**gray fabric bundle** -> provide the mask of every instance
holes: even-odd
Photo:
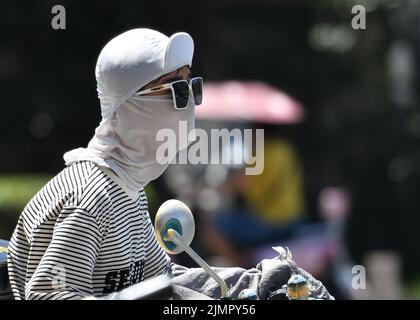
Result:
[[[309,284],[310,290],[310,299],[330,300],[334,299],[321,282],[317,280],[310,274],[297,266],[290,256],[280,254],[278,257],[271,259],[263,259],[255,268],[249,269],[245,269],[237,267],[223,268],[214,268],[218,275],[222,277],[227,283],[229,290],[229,296],[233,299],[237,299],[240,292],[244,289],[252,289],[257,293],[260,300],[266,300],[275,295],[284,286],[292,275],[299,274],[306,278]],[[175,293],[174,300],[192,300],[219,299],[221,294],[219,285],[201,268],[188,268],[173,263],[172,268],[173,283]],[[287,299],[285,295],[282,296]]]

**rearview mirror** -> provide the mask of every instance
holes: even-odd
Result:
[[[184,248],[176,244],[172,241],[168,240],[168,230],[173,229],[179,234],[182,239],[182,241],[186,246],[190,245],[194,237],[195,231],[195,225],[194,218],[189,208],[182,202],[178,200],[172,199],[163,203],[158,210],[155,219],[155,230],[158,242],[165,251],[171,254],[178,254],[184,251]]]

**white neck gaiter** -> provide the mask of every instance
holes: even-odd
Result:
[[[162,174],[176,154],[167,154],[164,159],[158,159],[159,155],[157,151],[163,142],[156,139],[158,131],[162,129],[168,129],[173,131],[176,138],[176,152],[186,148],[191,141],[183,141],[179,131],[180,120],[187,124],[187,132],[190,133],[195,128],[195,120],[193,99],[191,96],[186,110],[174,110],[172,96],[143,96],[129,98],[116,112],[112,119],[102,121],[95,131],[95,135],[89,143],[87,148],[81,148],[73,150],[65,154],[66,164],[82,160],[91,160],[100,166],[112,169],[127,187],[135,190],[139,190]],[[190,138],[194,135],[187,135],[186,139]]]
[[[176,110],[173,105],[172,95],[158,96],[132,96],[135,92],[151,81],[163,75],[171,72],[185,65],[191,66],[193,51],[193,43],[191,37],[185,33],[176,33],[169,38],[159,32],[148,29],[133,29],[122,34],[111,40],[104,48],[99,56],[96,68],[96,77],[98,85],[98,94],[101,103],[102,119],[87,147],[72,150],[64,154],[64,158],[66,165],[85,160],[91,161],[104,168],[110,169],[116,174],[123,184],[131,190],[138,191],[151,181],[159,177],[168,166],[170,161],[162,162],[157,151],[163,142],[157,140],[157,133],[162,129],[172,130],[177,138],[176,147],[165,159],[174,159],[177,152],[187,147],[190,142],[187,137],[194,138],[194,134],[189,135],[182,141],[179,131],[180,120],[187,124],[187,134],[195,128],[194,101],[191,91],[187,108],[183,110]]]

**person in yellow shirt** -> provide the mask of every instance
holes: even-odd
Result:
[[[243,170],[237,170],[231,173],[224,187],[226,192],[232,193],[233,205],[222,209],[216,215],[211,233],[213,240],[210,248],[217,254],[228,258],[229,262],[243,265],[247,265],[238,250],[245,249],[271,243],[291,237],[295,227],[303,221],[304,209],[303,173],[297,152],[291,143],[284,139],[274,135],[266,136],[264,151],[264,172],[259,175],[245,175]]]
[[[265,149],[264,158],[265,170],[259,175],[246,176],[247,183],[247,187],[240,190],[249,205],[262,220],[262,222],[272,225],[286,225],[295,221],[300,218],[304,208],[303,185],[303,175],[300,163],[297,155],[292,145],[285,140],[277,139],[271,139],[265,142]]]

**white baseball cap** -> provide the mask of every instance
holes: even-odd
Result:
[[[106,44],[99,55],[96,66],[96,75],[98,96],[100,100],[103,119],[110,119],[115,111],[129,98],[137,91],[151,81],[186,65],[191,67],[194,49],[194,45],[193,40],[190,35],[184,32],[178,32],[169,37],[157,31],[145,28],[139,28],[130,30],[119,35]]]

